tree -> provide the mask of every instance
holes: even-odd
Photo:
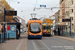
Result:
[[[7,0],[3,0],[1,1],[0,2],[0,3],[4,5],[6,9],[6,10],[10,10],[11,9],[10,5],[5,1]],[[10,22],[13,18],[13,16],[6,16],[6,22]],[[4,14],[2,13],[0,13],[0,22],[4,21]],[[14,9],[13,8],[13,10],[14,10]]]

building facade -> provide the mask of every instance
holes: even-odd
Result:
[[[53,24],[53,31],[55,28],[55,14],[51,16],[50,15],[49,19],[53,20],[52,26]]]
[[[67,26],[63,26],[63,30],[65,30],[62,32],[66,32],[64,34],[64,36],[70,36],[70,27],[71,29],[71,37],[75,37],[75,26],[74,28],[75,24],[75,16],[74,18],[75,14],[75,7],[74,9],[75,5],[75,0],[60,0],[60,7],[62,7],[64,8],[60,8],[60,12],[61,22]],[[62,19],[70,19],[71,16],[71,28],[70,26],[70,22],[62,22]]]
[[[56,25],[58,25],[60,20],[59,21],[60,12],[59,14],[60,10],[57,10],[59,11],[55,13],[55,21]]]
[[[46,23],[46,18],[44,18],[43,21],[43,23]]]

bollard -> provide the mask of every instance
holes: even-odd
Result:
[[[8,41],[9,39],[9,32],[8,34]]]
[[[0,35],[0,44],[1,42],[1,33]]]

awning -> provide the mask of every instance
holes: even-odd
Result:
[[[67,25],[63,23],[59,23],[55,26],[67,26]]]

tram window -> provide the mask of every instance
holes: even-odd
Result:
[[[50,29],[50,26],[44,26],[43,29]]]
[[[30,26],[30,32],[34,33],[38,33],[41,32],[41,24],[39,23],[31,23]]]

